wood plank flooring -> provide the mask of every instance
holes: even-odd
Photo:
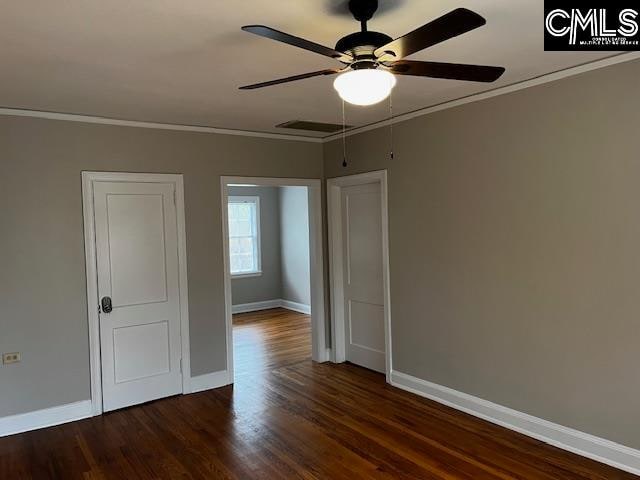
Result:
[[[311,325],[309,316],[280,308],[234,315],[233,323],[234,341],[234,362],[236,379],[242,380],[247,376],[263,374],[274,369],[304,361],[311,361]]]
[[[236,385],[191,395],[173,397],[69,424],[0,439],[0,479],[358,479],[629,479],[637,477],[571,454],[384,384],[384,376],[353,365],[313,364],[310,359],[310,324],[307,316],[279,309],[237,316],[234,321]]]

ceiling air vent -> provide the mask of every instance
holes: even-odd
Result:
[[[325,123],[308,121],[295,120],[276,125],[276,128],[294,129],[299,130],[312,131],[324,133],[334,133],[342,131],[343,127],[342,124]],[[352,128],[352,125],[347,125],[346,129]]]

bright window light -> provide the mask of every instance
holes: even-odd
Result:
[[[233,276],[254,275],[261,273],[260,230],[259,197],[251,196],[230,196],[228,204],[229,239],[230,261],[230,271]]]

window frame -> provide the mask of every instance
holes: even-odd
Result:
[[[231,218],[230,218],[228,210],[231,204],[244,204],[248,203],[255,204],[255,233],[253,236],[255,239],[255,243],[254,252],[256,260],[256,269],[252,271],[233,273],[231,270],[231,264],[229,265],[230,273],[232,278],[244,278],[262,276],[261,234],[260,196],[252,195],[229,195],[227,205],[227,222],[229,223]],[[231,238],[238,238],[231,236],[231,230],[228,224],[227,226],[227,239],[229,243],[229,259],[231,259],[231,252],[230,250]]]

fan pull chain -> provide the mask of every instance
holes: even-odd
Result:
[[[393,123],[394,118],[393,113],[393,109],[392,94],[390,94],[389,97],[389,103],[390,125],[390,160],[394,160],[394,146]]]
[[[345,106],[345,102],[346,101],[342,100],[342,121],[343,127],[342,132],[343,154],[343,161],[342,166],[345,167],[347,166],[346,145],[346,125]]]

